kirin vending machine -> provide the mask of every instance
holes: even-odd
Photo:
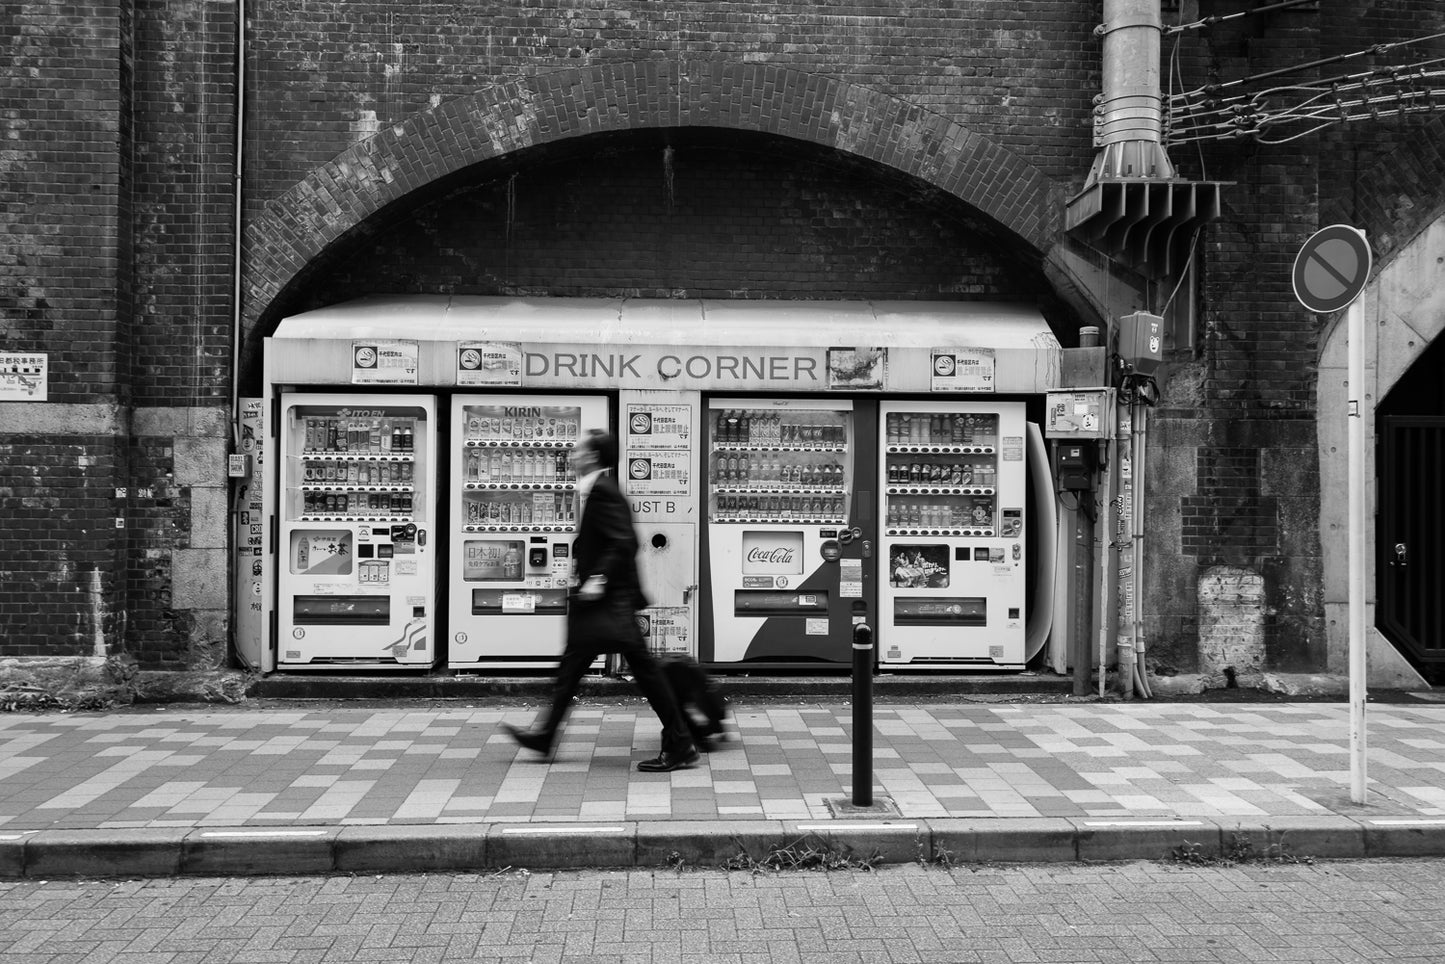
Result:
[[[879,414],[882,448],[877,485],[884,494],[880,587],[879,665],[1019,669],[1025,663],[1025,411],[1023,403],[882,402]]]
[[[701,661],[716,664],[755,662],[803,667],[851,661],[852,625],[866,616],[872,589],[870,469],[859,490],[855,474],[872,460],[858,451],[855,403],[846,400],[711,399],[705,421],[708,488],[703,564],[709,591],[703,597]]]
[[[340,664],[362,668],[430,667],[435,663],[436,563],[432,527],[435,516],[435,400],[431,396],[287,394],[281,396],[278,541],[284,560],[278,568],[277,605],[278,667],[282,669],[325,669]]]
[[[452,464],[449,602],[449,668],[540,668],[554,667],[564,648],[568,592],[573,573],[571,549],[576,527],[576,480],[569,462],[569,450],[587,430],[608,428],[608,403],[604,397],[512,396],[455,396],[452,401],[450,454]]]

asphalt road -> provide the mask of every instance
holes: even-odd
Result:
[[[825,870],[690,869],[433,875],[0,881],[0,959],[9,964],[224,964],[228,962],[673,962],[695,964],[758,962],[958,962],[1244,962],[1295,961],[1439,962],[1445,954],[1445,860],[1376,860],[1309,863],[1032,865],[948,867],[911,865]]]

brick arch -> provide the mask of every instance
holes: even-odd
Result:
[[[283,195],[274,199],[246,227],[243,325],[249,332],[288,284],[334,241],[410,192],[477,163],[541,144],[595,133],[665,127],[718,127],[777,134],[848,152],[911,174],[972,206],[1036,250],[1047,249],[1057,231],[1055,184],[1031,165],[988,138],[925,109],[871,89],[817,74],[770,64],[717,61],[682,62],[650,60],[547,72],[486,88],[395,123],[315,169]]]

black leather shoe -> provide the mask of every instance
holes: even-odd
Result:
[[[520,746],[538,753],[545,757],[550,757],[551,753],[550,741],[544,735],[523,730],[510,724],[503,724],[503,728]]]
[[[689,768],[699,761],[700,755],[694,747],[682,753],[670,753],[666,751],[661,752],[657,758],[638,762],[637,769],[644,772],[668,772],[680,769]]]

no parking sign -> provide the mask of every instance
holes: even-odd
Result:
[[[1302,245],[1294,263],[1292,278],[1295,295],[1304,307],[1318,313],[1332,313],[1348,306],[1363,290],[1371,269],[1371,253],[1364,232],[1348,225],[1336,224],[1319,230]]]

